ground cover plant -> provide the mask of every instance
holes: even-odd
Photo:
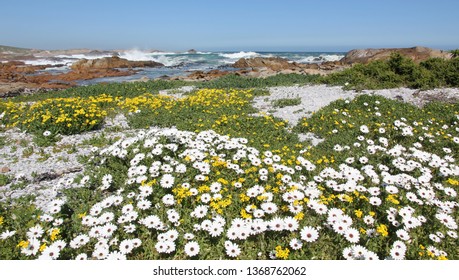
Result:
[[[255,95],[261,92],[248,89],[215,89],[200,88],[180,98],[157,94],[161,86],[148,88],[139,84],[97,86],[92,95],[89,87],[67,91],[65,96],[34,100],[14,99],[0,102],[2,129],[19,128],[44,139],[70,134],[77,135],[102,128],[105,118],[124,113],[134,133],[106,146],[102,140],[93,139],[97,144],[85,161],[86,172],[61,183],[66,187],[38,203],[33,194],[13,199],[3,198],[0,204],[0,259],[391,259],[459,259],[457,242],[459,167],[456,159],[459,147],[459,109],[457,104],[431,103],[421,108],[375,96],[362,95],[352,100],[339,100],[305,118],[292,131],[284,121],[257,112],[250,104]],[[326,140],[314,148],[299,141],[297,133],[311,132]],[[23,188],[28,182],[2,176],[2,184],[10,184],[10,188]],[[119,90],[122,85],[135,92],[129,93]]]
[[[317,81],[332,85],[345,85],[345,88],[358,90],[369,89],[378,89],[402,87],[428,89],[442,87],[455,87],[459,86],[459,56],[448,60],[437,58],[432,58],[417,64],[412,60],[397,53],[393,53],[388,61],[374,61],[367,64],[358,64],[352,67],[339,72],[333,73],[327,76],[321,78]]]
[[[272,104],[274,108],[282,108],[290,106],[295,106],[301,104],[301,98],[285,98],[281,99],[278,99],[273,101]]]

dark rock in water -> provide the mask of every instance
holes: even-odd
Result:
[[[191,49],[186,52],[189,54],[195,54],[198,52],[194,49]]]
[[[361,63],[364,64],[377,60],[384,60],[389,59],[392,53],[396,52],[413,60],[416,62],[420,62],[426,60],[430,58],[440,58],[449,59],[453,56],[449,52],[423,47],[414,47],[412,48],[392,48],[370,49],[357,49],[349,51],[341,61],[342,63],[347,64]]]

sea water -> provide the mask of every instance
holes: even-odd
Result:
[[[207,71],[215,69],[228,70],[234,70],[230,65],[242,58],[265,57],[280,57],[286,59],[291,62],[306,63],[320,63],[330,61],[337,61],[344,57],[345,53],[339,52],[258,52],[254,51],[222,52],[199,52],[167,52],[151,51],[130,50],[126,51],[118,52],[119,57],[133,61],[154,61],[164,64],[164,67],[148,68],[139,68],[137,73],[130,76],[102,78],[78,82],[82,85],[104,82],[119,82],[139,79],[145,77],[152,79],[164,76],[182,76],[187,75],[194,71]],[[34,60],[26,60],[25,63],[35,65],[45,65],[47,64],[56,66],[42,70],[55,74],[70,71],[70,66],[75,62],[81,59],[94,59],[106,57],[111,57],[109,52],[101,54],[83,54],[61,55],[50,57],[39,57]]]

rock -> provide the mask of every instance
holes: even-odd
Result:
[[[377,60],[385,60],[389,58],[393,52],[397,52],[404,56],[412,59],[418,63],[422,61],[426,60],[430,58],[440,58],[449,59],[453,56],[450,53],[445,51],[423,47],[415,47],[411,48],[392,48],[370,49],[357,49],[349,51],[346,55],[340,62],[344,64],[348,64],[361,63],[365,64]]]
[[[221,77],[227,75],[231,73],[231,72],[228,71],[213,70],[206,72],[200,71],[196,71],[187,76],[185,80],[202,81],[206,81]]]
[[[0,169],[0,173],[7,173],[11,171],[9,167],[3,167]]]
[[[189,54],[195,54],[198,52],[194,49],[191,49],[186,52]]]
[[[300,68],[299,64],[295,63],[291,63],[287,60],[279,57],[266,57],[268,58],[260,57],[256,57],[254,58],[242,58],[235,62],[231,67],[238,68],[260,68],[264,67],[274,71],[286,70],[287,69],[292,69],[292,70]]]
[[[96,59],[82,59],[72,64],[71,69],[77,72],[87,72],[95,70],[105,69],[126,68],[152,67],[160,67],[165,65],[154,61],[130,61],[126,59],[120,58],[117,56],[113,56],[111,57],[107,57]]]

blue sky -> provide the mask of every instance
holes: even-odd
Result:
[[[193,48],[199,50],[247,50],[270,51],[345,51],[355,48],[378,47],[409,47],[417,45],[445,49],[459,49],[459,1],[455,0],[340,0],[284,0],[280,1],[268,0],[167,0],[157,1],[81,0],[77,1],[55,0],[3,0],[1,4],[0,29],[0,45],[7,45],[43,49],[89,48],[94,49],[125,49],[132,48],[180,51]]]

